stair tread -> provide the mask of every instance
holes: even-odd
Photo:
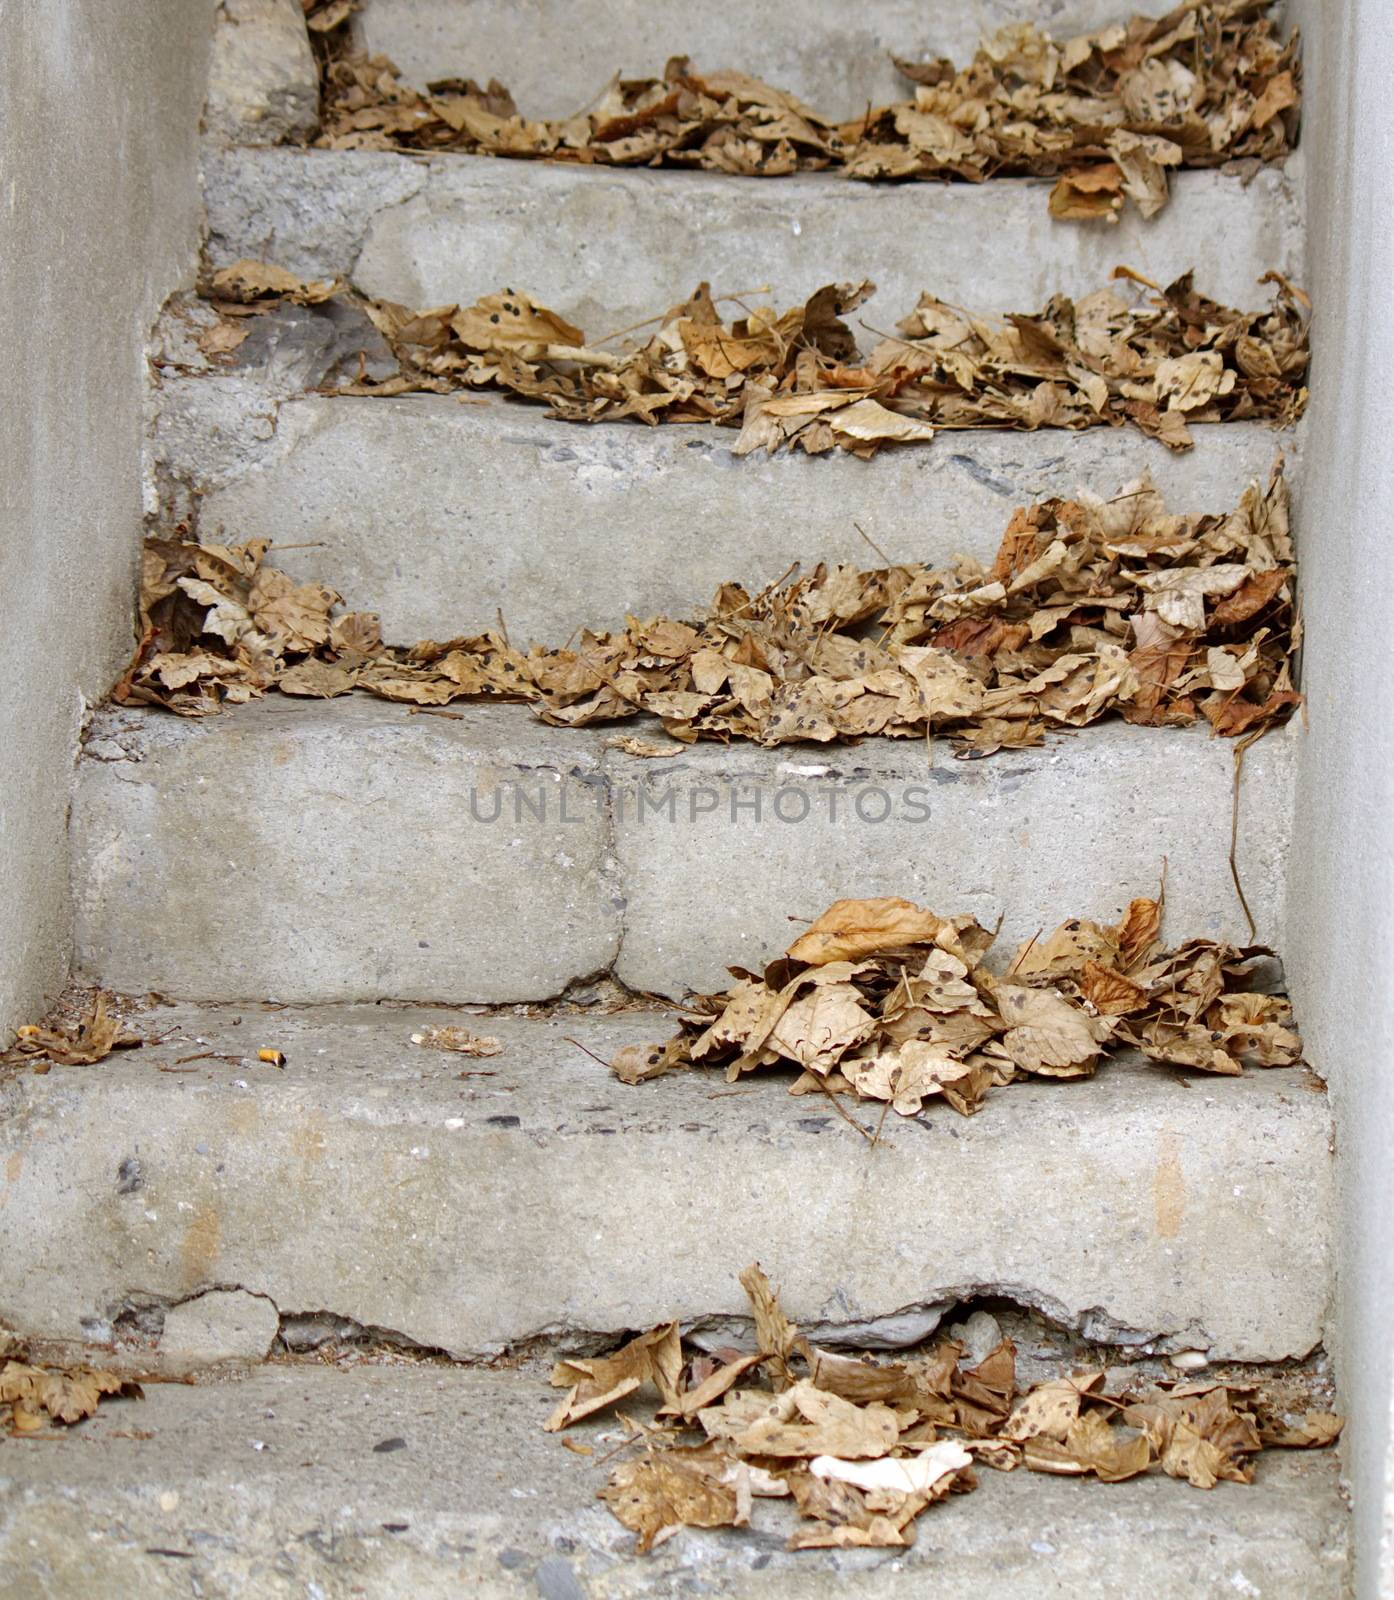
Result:
[[[1034,312],[1054,293],[1080,296],[1102,286],[1120,262],[1165,282],[1192,268],[1203,292],[1239,308],[1266,303],[1269,291],[1256,280],[1273,268],[1300,281],[1304,260],[1296,167],[1263,167],[1247,181],[1220,170],[1177,173],[1169,206],[1150,221],[1133,212],[1114,225],[1061,225],[1047,213],[1048,180],[996,179],[980,184],[864,185],[827,172],[764,180],[690,171],[606,168],[450,154],[415,157],[378,152],[226,149],[209,145],[204,156],[209,265],[218,267],[250,255],[311,276],[342,274],[367,293],[418,308],[472,300],[512,284],[580,325],[592,340],[663,311],[707,278],[719,294],[766,284],[782,309],[835,279],[874,279],[878,291],[855,315],[875,330],[888,332],[926,290],[982,313]]]
[[[787,1075],[764,1073],[729,1087],[718,1072],[689,1072],[629,1088],[574,1040],[607,1061],[622,1044],[664,1040],[672,1028],[667,1012],[523,1017],[404,1007],[214,1008],[180,1005],[150,1014],[164,1047],[10,1081],[0,1139],[13,1176],[0,1217],[0,1321],[50,1339],[92,1337],[126,1305],[172,1303],[216,1285],[267,1294],[284,1315],[326,1311],[460,1356],[563,1330],[613,1331],[744,1311],[736,1273],[758,1255],[801,1324],[851,1329],[887,1317],[886,1336],[921,1337],[946,1305],[979,1294],[1002,1294],[1100,1340],[1209,1350],[1219,1359],[1274,1360],[1307,1354],[1321,1339],[1329,1290],[1331,1179],[1327,1098],[1301,1068],[1210,1079],[1122,1058],[1086,1081],[1017,1083],[993,1094],[973,1119],[931,1105],[921,1120],[890,1118],[874,1154],[822,1098],[790,1098]],[[449,1022],[500,1038],[504,1053],[480,1061],[412,1044],[412,1032]],[[285,1071],[250,1060],[201,1059],[164,1073],[152,1067],[209,1051],[251,1057],[262,1047],[285,1052]]]
[[[879,738],[834,745],[695,744],[670,759],[638,759],[606,745],[615,732],[653,732],[643,721],[576,730],[548,728],[525,705],[457,705],[446,719],[361,695],[320,703],[275,696],[200,722],[117,707],[98,716],[80,766],[73,821],[77,970],[124,992],[159,991],[192,999],[511,1001],[549,999],[573,981],[610,968],[633,989],[671,994],[723,987],[729,962],[758,967],[788,946],[792,917],[815,917],[836,898],[896,893],[995,925],[1004,950],[1071,915],[1116,919],[1134,895],[1153,891],[1166,857],[1169,933],[1251,942],[1228,866],[1234,746],[1206,729],[1148,729],[1108,720],[1035,749],[957,762],[946,745]],[[1245,755],[1237,861],[1261,940],[1283,948],[1282,879],[1299,724],[1269,734]]]
[[[266,1367],[238,1383],[152,1386],[142,1404],[113,1403],[55,1443],[0,1439],[0,1588],[55,1599],[74,1593],[205,1593],[345,1597],[352,1594],[543,1596],[545,1600],[655,1600],[693,1593],[825,1600],[852,1585],[869,1600],[922,1596],[928,1582],[939,1599],[1108,1600],[1123,1594],[1155,1593],[1188,1600],[1229,1592],[1338,1600],[1347,1574],[1347,1524],[1334,1452],[1267,1454],[1251,1487],[1223,1483],[1208,1494],[1159,1476],[1112,1485],[983,1469],[978,1490],[930,1508],[917,1522],[917,1544],[907,1552],[786,1552],[782,1546],[795,1518],[783,1505],[757,1500],[749,1530],[684,1531],[645,1559],[632,1555],[632,1538],[595,1497],[610,1468],[571,1453],[540,1429],[554,1398],[540,1372],[368,1366],[340,1370],[291,1365]],[[607,1423],[575,1427],[575,1438],[594,1441]],[[374,1447],[393,1437],[405,1445],[383,1453]]]
[[[1196,427],[1194,450],[1178,455],[1133,430],[964,431],[864,461],[839,453],[815,459],[795,453],[735,458],[735,431],[696,425],[571,424],[517,402],[424,395],[394,398],[306,397],[283,402],[257,374],[165,379],[156,447],[163,472],[194,491],[187,509],[205,540],[264,537],[289,546],[274,561],[302,581],[327,581],[353,607],[378,611],[389,639],[442,638],[493,626],[500,607],[516,640],[559,644],[577,626],[622,627],[626,614],[690,616],[727,580],[760,588],[798,562],[806,572],[821,560],[876,567],[882,558],[857,531],[858,524],[890,560],[946,565],[959,553],[991,561],[1015,507],[1046,496],[1114,492],[1148,471],[1177,511],[1228,511],[1251,478],[1265,479],[1281,451],[1293,484],[1301,484],[1301,432],[1245,422]]]

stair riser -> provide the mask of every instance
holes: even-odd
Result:
[[[1267,303],[1257,279],[1271,267],[1301,279],[1302,238],[1294,172],[1265,167],[1246,186],[1229,174],[1199,171],[1179,174],[1172,204],[1150,222],[1132,211],[1116,226],[1062,226],[1047,214],[1047,183],[1007,180],[978,185],[864,185],[824,174],[763,181],[687,172],[604,169],[460,156],[414,161],[404,157],[281,150],[222,151],[210,146],[205,155],[210,261],[215,267],[251,255],[311,275],[346,275],[366,293],[417,307],[472,301],[507,285],[524,290],[578,324],[593,340],[661,313],[707,278],[717,293],[741,293],[765,284],[783,308],[832,280],[872,278],[879,292],[854,315],[879,332],[890,332],[925,290],[982,312],[1037,311],[1053,293],[1080,296],[1103,286],[1116,263],[1126,263],[1163,283],[1193,268],[1203,292],[1240,307]]]
[[[0,1143],[9,1176],[0,1229],[7,1269],[0,1287],[0,1320],[54,1340],[93,1336],[127,1304],[174,1303],[216,1284],[269,1297],[282,1314],[325,1312],[466,1356],[539,1334],[643,1328],[663,1320],[744,1314],[736,1271],[757,1255],[780,1287],[788,1313],[826,1338],[882,1317],[904,1338],[923,1337],[947,1304],[977,1294],[1007,1296],[1102,1341],[1209,1349],[1214,1357],[1264,1361],[1306,1354],[1321,1338],[1328,1296],[1330,1187],[1326,1102],[1297,1069],[1180,1084],[1169,1069],[1117,1064],[1089,1083],[1010,1086],[970,1120],[933,1106],[914,1124],[892,1118],[874,1155],[821,1098],[790,1100],[779,1077],[760,1076],[732,1095],[716,1073],[695,1073],[627,1089],[565,1037],[601,1053],[667,1032],[661,1016],[474,1023],[502,1038],[504,1053],[482,1063],[419,1048],[408,1037],[441,1012],[238,1010],[241,1021],[182,1009],[152,1013],[153,1029],[186,1028],[158,1056],[281,1048],[287,1069],[206,1060],[186,1075],[157,1073],[143,1057],[14,1081]]]
[[[631,987],[671,994],[723,987],[727,963],[760,966],[788,945],[796,925],[839,897],[896,894],[1002,926],[1003,949],[1072,914],[1115,918],[1133,895],[1154,890],[1166,857],[1170,933],[1249,938],[1228,868],[1232,744],[1190,732],[1104,726],[1042,748],[961,764],[941,746],[932,771],[922,742],[869,740],[858,746],[694,747],[674,760],[642,761],[604,747],[604,730],[549,731],[520,707],[472,708],[451,722],[360,697],[331,705],[302,705],[280,697],[200,724],[128,714],[105,718],[82,765],[73,818],[78,970],[128,993],[156,990],[190,999],[518,1001],[556,996],[572,981],[608,968]],[[1247,756],[1239,861],[1261,938],[1282,946],[1282,880],[1296,732],[1267,737]]]
[[[389,54],[410,82],[418,84],[449,76],[496,77],[511,88],[522,112],[531,116],[570,115],[591,101],[617,71],[627,78],[657,74],[669,56],[688,53],[699,67],[745,70],[802,97],[825,115],[852,118],[872,103],[909,97],[914,88],[895,71],[890,54],[916,59],[948,55],[966,64],[984,31],[1028,17],[1060,38],[1114,23],[1125,11],[1159,15],[1170,8],[1166,0],[1139,0],[1124,7],[1114,0],[1055,0],[1032,7],[1015,0],[942,0],[928,8],[917,0],[878,0],[850,9],[838,0],[774,0],[757,12],[730,3],[693,7],[678,0],[615,4],[612,0],[575,0],[562,8],[536,0],[476,0],[464,7],[455,0],[369,0],[357,24],[359,40],[372,52]]]
[[[947,564],[959,552],[990,561],[1015,507],[1048,495],[1110,493],[1149,470],[1176,510],[1227,510],[1251,477],[1265,479],[1280,448],[1296,481],[1299,437],[1248,423],[1196,429],[1196,449],[1178,457],[1132,431],[944,434],[932,444],[860,461],[845,455],[735,458],[732,432],[696,427],[579,426],[547,420],[540,409],[424,396],[395,401],[312,398],[285,403],[271,438],[253,389],[239,425],[227,426],[225,380],[190,379],[165,386],[159,447],[167,476],[205,491],[192,500],[204,540],[267,538],[293,546],[272,559],[298,578],[328,582],[353,607],[378,611],[387,638],[401,643],[494,627],[501,609],[514,642],[563,643],[577,626],[622,627],[626,614],[693,616],[726,580],[762,587],[798,563],[806,573],[820,561],[879,567],[883,559]]]

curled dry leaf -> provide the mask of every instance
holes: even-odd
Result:
[[[1342,1419],[1314,1409],[1298,1410],[1305,1381],[1296,1373],[1234,1389],[1221,1384],[1149,1384],[1108,1392],[1103,1371],[1070,1373],[1017,1391],[1015,1347],[1004,1339],[976,1367],[962,1367],[963,1347],[952,1339],[894,1360],[821,1352],[799,1338],[758,1265],[741,1274],[754,1314],[758,1350],[717,1363],[703,1353],[682,1353],[674,1323],[665,1324],[599,1361],[561,1363],[552,1381],[592,1386],[584,1401],[574,1387],[565,1404],[581,1416],[629,1395],[659,1359],[669,1393],[659,1417],[677,1419],[669,1432],[628,1422],[632,1441],[646,1452],[615,1467],[600,1496],[645,1553],[684,1528],[745,1527],[757,1498],[789,1498],[802,1521],[789,1538],[789,1548],[898,1548],[913,1542],[915,1518],[949,1495],[975,1489],[974,1464],[1117,1482],[1148,1472],[1164,1472],[1205,1488],[1224,1477],[1248,1483],[1255,1454],[1272,1444],[1319,1448],[1339,1435]],[[673,1444],[674,1432],[700,1428],[701,1443]],[[754,1384],[762,1367],[771,1387],[736,1387],[742,1380]]]
[[[92,997],[87,1012],[73,1025],[24,1025],[18,1028],[14,1044],[0,1058],[0,1064],[37,1063],[46,1071],[46,1064],[69,1065],[96,1064],[118,1050],[139,1047],[145,1042],[140,1036],[127,1032],[120,1020],[110,1014],[108,1007],[110,996],[98,990]]]
[[[546,1424],[547,1431],[557,1431],[640,1390],[645,1384],[653,1383],[666,1404],[679,1398],[678,1380],[682,1362],[677,1323],[669,1323],[636,1337],[609,1358],[562,1360],[555,1365],[551,1379],[553,1387],[571,1387]]]
[[[1309,301],[1276,272],[1269,310],[1243,311],[1221,305],[1197,291],[1189,273],[1163,288],[1124,266],[1115,269],[1112,283],[1078,300],[1057,294],[1042,310],[992,319],[922,294],[914,310],[864,356],[843,318],[874,290],[871,282],[829,284],[786,312],[758,305],[727,326],[706,283],[665,313],[651,338],[618,354],[586,344],[584,332],[520,291],[505,289],[468,306],[416,311],[369,299],[338,283],[303,281],[277,267],[245,260],[213,276],[204,292],[240,316],[269,309],[280,299],[312,308],[334,298],[355,309],[384,339],[399,370],[385,377],[354,380],[337,392],[362,395],[493,387],[575,422],[707,423],[741,429],[734,455],[796,447],[813,455],[840,448],[867,458],[882,448],[927,445],[938,430],[1136,427],[1177,451],[1191,447],[1190,424],[1246,419],[1290,423],[1305,409]],[[1162,616],[1194,617],[1194,603],[1180,596]]]
[[[33,1433],[54,1424],[70,1425],[94,1414],[102,1400],[109,1397],[143,1398],[143,1392],[138,1382],[114,1373],[81,1365],[63,1367],[31,1362],[24,1343],[0,1338],[0,1427],[17,1434]]]
[[[1107,1052],[1128,1046],[1152,1059],[1219,1073],[1240,1073],[1246,1060],[1264,1066],[1296,1064],[1302,1052],[1288,1000],[1263,988],[1268,950],[1194,939],[1169,952],[1160,945],[1160,903],[1136,898],[1117,926],[1071,918],[1047,937],[1024,943],[1002,978],[984,964],[992,939],[971,917],[944,918],[900,898],[837,901],[759,979],[734,968],[737,980],[726,993],[698,997],[662,1056],[665,1064],[726,1065],[729,1078],[766,1066],[796,1067],[815,1075],[831,1090],[887,1103],[902,1116],[915,1115],[928,1098],[940,1096],[963,1115],[977,1110],[988,1090],[1022,1077],[1065,1078],[1089,1075]]]
[[[1284,46],[1264,5],[1248,0],[1192,0],[1163,17],[1138,16],[1087,35],[1055,41],[1029,23],[1007,25],[985,39],[970,64],[960,70],[947,60],[896,63],[913,86],[912,97],[836,124],[788,93],[737,71],[697,71],[684,56],[672,59],[659,79],[615,79],[582,113],[560,120],[525,118],[504,86],[457,79],[435,82],[422,93],[404,84],[389,59],[354,54],[343,39],[323,51],[321,147],[340,149],[464,150],[475,154],[621,166],[687,166],[740,175],[773,177],[799,171],[831,169],[860,180],[953,179],[977,182],[996,175],[1060,176],[1049,207],[1057,218],[1115,220],[1127,197],[1148,217],[1167,202],[1169,169],[1282,159],[1295,140],[1301,88],[1296,36]],[[348,0],[320,0],[309,21],[320,39],[345,20]]]
[[[1112,714],[1143,725],[1183,726],[1203,718],[1225,735],[1269,726],[1300,701],[1291,679],[1297,629],[1286,481],[1279,461],[1266,488],[1252,483],[1229,513],[1175,516],[1145,479],[1111,499],[1050,500],[1014,513],[991,566],[962,558],[942,570],[915,564],[863,571],[839,564],[750,594],[735,582],[721,585],[708,612],[691,621],[631,618],[622,634],[583,632],[575,647],[516,649],[498,632],[388,648],[369,612],[335,613],[339,597],[321,584],[296,585],[267,564],[264,542],[229,547],[152,539],[146,546],[140,649],[115,691],[117,698],[199,716],[270,690],[328,698],[352,690],[428,706],[463,700],[525,700],[550,724],[579,727],[655,713],[676,741],[748,739],[765,745],[943,732],[974,756],[1037,744],[1049,729],[1080,727]],[[842,926],[837,906],[790,951],[797,959],[823,965],[920,936],[902,901],[856,902],[866,926]],[[1102,1016],[1126,1015],[1135,1003],[1131,955],[1097,951],[1100,967],[1091,999]],[[639,754],[669,754],[681,745],[627,744]],[[1038,951],[1021,977],[1031,982],[1045,953]]]

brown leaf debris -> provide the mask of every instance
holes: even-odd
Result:
[[[549,723],[573,727],[656,715],[675,741],[747,739],[765,745],[946,734],[971,755],[1039,744],[1050,729],[1079,728],[1110,714],[1145,725],[1182,726],[1204,717],[1218,734],[1238,734],[1279,722],[1300,699],[1291,680],[1296,634],[1294,557],[1288,531],[1288,493],[1280,462],[1266,489],[1253,483],[1230,513],[1177,516],[1145,479],[1110,501],[1052,499],[1015,512],[990,567],[962,557],[943,570],[912,564],[872,570],[827,565],[752,594],[735,582],[721,585],[708,611],[689,622],[631,618],[622,634],[582,632],[574,645],[521,651],[498,632],[388,648],[371,613],[339,611],[340,597],[322,584],[298,584],[266,564],[266,543],[225,546],[153,538],[146,544],[139,652],[115,690],[116,698],[200,716],[269,691],[326,698],[357,690],[426,707],[469,699],[526,700]],[[1127,986],[1099,972],[1091,998],[1104,1014],[1128,1003]],[[845,954],[871,949],[864,929]]]
[[[799,1339],[758,1264],[740,1275],[751,1299],[758,1350],[722,1361],[682,1346],[674,1322],[652,1330],[601,1361],[561,1363],[552,1381],[573,1387],[546,1426],[552,1432],[621,1401],[652,1379],[666,1396],[662,1415],[704,1435],[699,1443],[674,1443],[672,1430],[646,1429],[625,1417],[630,1443],[644,1443],[645,1452],[618,1465],[599,1495],[645,1553],[686,1527],[741,1527],[749,1523],[755,1498],[790,1498],[802,1519],[789,1540],[790,1549],[860,1546],[898,1548],[913,1543],[915,1518],[946,1495],[976,1489],[974,1465],[1091,1477],[1110,1483],[1157,1471],[1208,1489],[1221,1479],[1250,1483],[1256,1457],[1265,1447],[1325,1447],[1339,1436],[1343,1420],[1327,1412],[1294,1413],[1293,1375],[1241,1386],[1149,1380],[1142,1375],[1117,1393],[1107,1391],[1104,1371],[1077,1371],[1018,1390],[1015,1346],[1005,1338],[975,1366],[963,1366],[964,1346],[951,1339],[894,1361],[822,1351]]]
[[[1293,1065],[1302,1048],[1287,998],[1258,989],[1268,949],[1193,939],[1170,951],[1160,945],[1158,902],[1137,900],[1116,927],[1071,918],[1048,937],[1024,943],[1003,977],[984,964],[992,937],[970,917],[940,918],[902,899],[838,900],[761,976],[733,968],[735,983],[722,994],[696,997],[664,1055],[673,1064],[723,1065],[730,1080],[763,1067],[801,1068],[794,1093],[814,1086],[883,1102],[908,1117],[936,1096],[964,1115],[976,1111],[991,1088],[1029,1077],[1068,1078],[1091,1075],[1105,1055],[1122,1048],[1134,1048],[1151,1060],[1222,1074],[1239,1074],[1245,1061],[1265,1066]]]
[[[1054,40],[1029,23],[1008,25],[985,39],[967,68],[945,60],[896,63],[914,86],[913,96],[839,125],[789,94],[738,71],[700,72],[683,56],[669,60],[660,79],[614,80],[588,110],[566,119],[525,118],[498,81],[442,80],[419,92],[402,82],[390,59],[323,49],[321,148],[443,151],[614,166],[686,166],[747,177],[830,169],[859,180],[949,179],[976,182],[995,176],[1057,176],[1050,202],[1051,215],[1069,220],[1116,220],[1127,199],[1150,217],[1167,202],[1169,170],[1284,158],[1296,139],[1301,96],[1297,36],[1282,44],[1266,4],[1250,0],[1189,0],[1161,18],[1143,16],[1068,40]],[[312,9],[311,26],[321,38],[348,15],[346,0]]]
[[[47,1071],[47,1064],[82,1065],[99,1063],[117,1050],[139,1047],[145,1042],[141,1036],[128,1033],[119,1018],[111,1014],[109,1008],[110,996],[99,990],[91,998],[87,1011],[72,1024],[59,1023],[54,1026],[28,1024],[17,1028],[15,1041],[8,1051],[0,1055],[0,1064],[40,1063],[40,1070]]]
[[[27,1348],[0,1331],[0,1428],[18,1435],[31,1434],[56,1424],[70,1425],[94,1414],[102,1399],[113,1396],[144,1397],[140,1384],[111,1372],[80,1365],[62,1367],[31,1362]]]
[[[399,370],[382,380],[356,380],[336,392],[368,396],[492,387],[549,407],[549,415],[575,422],[707,423],[741,429],[734,454],[796,447],[815,455],[839,448],[867,458],[884,447],[927,443],[938,430],[1072,428],[1131,425],[1178,451],[1191,447],[1190,424],[1250,419],[1289,424],[1305,409],[1309,302],[1302,291],[1271,272],[1272,304],[1267,311],[1236,311],[1200,294],[1189,273],[1161,288],[1127,267],[1116,267],[1111,284],[1077,301],[1058,294],[1039,312],[988,318],[923,293],[915,309],[863,357],[843,317],[874,292],[871,282],[829,284],[784,313],[759,305],[727,325],[707,283],[662,316],[651,339],[618,353],[586,343],[585,333],[518,290],[506,289],[473,305],[420,311],[369,299],[341,283],[303,281],[261,262],[240,261],[211,275],[204,293],[234,317],[265,312],[283,301],[313,307],[333,298],[357,310],[389,344]]]

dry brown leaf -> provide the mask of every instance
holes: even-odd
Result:
[[[98,990],[92,997],[87,1013],[73,1026],[22,1025],[17,1029],[15,1041],[8,1052],[0,1056],[0,1064],[37,1061],[60,1065],[88,1065],[102,1061],[115,1051],[139,1047],[145,1042],[140,1036],[126,1032],[121,1022],[108,1012],[109,995]]]
[[[721,1471],[703,1446],[695,1450],[667,1450],[619,1465],[600,1495],[618,1520],[637,1535],[636,1551],[644,1555],[685,1526],[708,1528],[742,1525],[748,1518],[741,1515],[736,1487],[722,1481]]]
[[[461,1054],[471,1057],[484,1058],[496,1056],[502,1053],[503,1045],[497,1037],[477,1035],[466,1028],[455,1026],[429,1027],[410,1036],[413,1044]]]
[[[551,1378],[554,1387],[571,1386],[544,1426],[552,1433],[634,1394],[648,1382],[656,1387],[665,1403],[675,1403],[680,1399],[681,1347],[676,1323],[670,1323],[637,1336],[610,1357],[562,1360],[555,1365]]]
[[[1253,485],[1228,515],[1172,516],[1148,484],[1132,485],[1114,500],[1051,500],[1014,514],[990,572],[962,558],[945,569],[824,567],[752,594],[726,583],[698,621],[629,618],[622,634],[582,633],[578,648],[515,650],[499,632],[388,648],[372,613],[337,613],[338,596],[321,584],[298,584],[265,563],[264,541],[233,547],[151,539],[145,552],[140,649],[113,693],[121,702],[153,704],[196,717],[273,690],[320,698],[355,690],[430,708],[462,700],[526,700],[549,722],[575,727],[656,713],[675,742],[627,741],[632,752],[665,756],[698,739],[749,739],[762,744],[945,732],[974,755],[1039,743],[1046,725],[1081,726],[1113,713],[1141,723],[1181,726],[1204,716],[1219,733],[1265,726],[1288,715],[1299,696],[1291,689],[1295,588],[1281,463],[1265,490]],[[1015,976],[1030,984],[1053,972],[1076,978],[1088,955],[1127,973],[1146,957],[1147,940],[1082,922],[1023,952]],[[848,901],[793,947],[794,959],[823,964],[919,935],[896,925],[896,903]],[[1163,622],[1158,605],[1178,616],[1200,606],[1199,630]]]
[[[739,1280],[751,1303],[758,1350],[766,1360],[767,1369],[777,1389],[789,1388],[794,1382],[790,1364],[796,1354],[807,1356],[807,1347],[798,1330],[784,1315],[776,1293],[757,1261],[740,1273]]]
[[[944,920],[904,899],[890,897],[866,900],[838,900],[789,947],[788,958],[816,965],[858,959],[888,948],[932,942],[947,928]]]
[[[1203,0],[1167,17],[1134,17],[1127,25],[1060,42],[1027,23],[1007,25],[985,39],[970,63],[957,70],[950,61],[898,62],[915,94],[838,126],[788,93],[735,70],[700,72],[683,56],[669,61],[661,79],[616,77],[581,114],[563,119],[529,120],[500,84],[451,79],[420,92],[404,84],[387,58],[356,55],[342,37],[321,45],[322,146],[338,149],[464,150],[477,154],[617,165],[690,165],[729,174],[770,177],[829,168],[866,181],[920,179],[980,181],[996,175],[1063,176],[1050,202],[1055,216],[1111,219],[1127,194],[1149,216],[1166,200],[1165,170],[1171,166],[1212,167],[1230,160],[1280,161],[1296,137],[1301,78],[1296,35],[1285,46],[1264,7],[1241,0]],[[319,0],[308,16],[312,35],[323,42],[343,27],[349,0]],[[699,318],[693,339],[707,341],[720,368],[719,343]]]

